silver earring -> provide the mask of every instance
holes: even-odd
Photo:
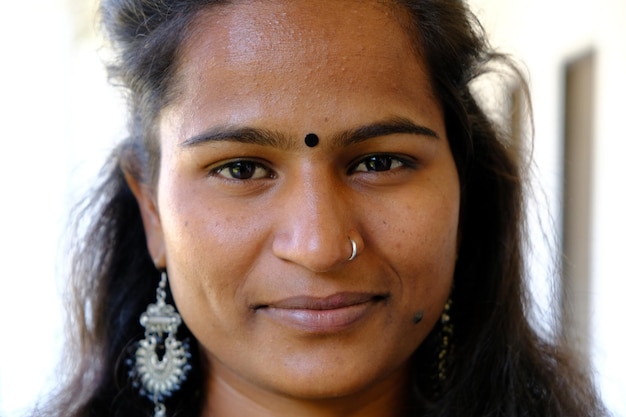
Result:
[[[176,339],[176,333],[182,320],[173,305],[167,304],[165,300],[166,294],[167,273],[163,270],[156,294],[156,304],[150,304],[145,312],[140,316],[140,323],[145,328],[144,339],[140,340],[135,356],[135,368],[133,373],[138,377],[143,388],[143,394],[153,400],[155,406],[154,417],[166,417],[166,409],[162,401],[179,389],[191,367],[187,362],[190,356],[187,344]]]
[[[351,254],[348,259],[348,261],[352,261],[357,255],[357,245],[355,241],[353,239],[349,238],[349,239],[351,246]]]

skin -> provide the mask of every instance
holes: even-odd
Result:
[[[459,180],[446,135],[441,107],[435,98],[421,58],[412,53],[396,14],[378,2],[299,1],[236,2],[199,15],[191,37],[184,42],[179,63],[176,101],[162,111],[159,123],[162,154],[158,184],[147,185],[128,178],[142,211],[150,251],[158,266],[167,268],[176,305],[204,353],[208,378],[204,416],[398,416],[405,404],[409,359],[439,318],[450,291],[457,252],[459,204]],[[321,140],[313,149],[305,145],[304,136],[315,132]],[[350,262],[350,237],[357,243],[358,255]],[[256,132],[254,144],[248,142],[240,129]],[[425,312],[420,324],[412,323],[416,311]]]

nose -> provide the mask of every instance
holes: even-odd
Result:
[[[276,256],[286,261],[298,264],[314,272],[329,272],[349,261],[353,254],[353,240],[358,254],[363,249],[363,242],[356,228],[356,220],[350,210],[350,198],[341,181],[329,175],[317,175],[304,181],[294,181],[282,191],[282,204],[278,214],[273,243],[273,251]]]

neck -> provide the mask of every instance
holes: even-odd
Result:
[[[402,417],[405,413],[408,395],[407,390],[408,383],[405,373],[392,375],[386,379],[356,393],[340,397],[319,399],[304,398],[298,398],[260,387],[242,379],[223,369],[214,366],[209,376],[206,399],[203,409],[202,417],[232,417],[246,415],[252,415],[256,417],[296,416],[303,417]]]

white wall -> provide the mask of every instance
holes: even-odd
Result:
[[[74,19],[87,13],[94,2],[76,1],[72,9],[66,0],[32,0],[30,1],[5,1],[2,5],[3,22],[0,26],[0,143],[0,394],[0,417],[18,416],[21,409],[32,405],[37,395],[47,386],[54,386],[54,367],[62,348],[63,324],[62,282],[66,259],[62,242],[65,235],[69,209],[81,191],[90,185],[114,138],[120,138],[122,108],[117,97],[108,86],[97,51],[101,43],[87,33],[77,33]],[[83,20],[90,26],[94,18]]]
[[[0,320],[2,332],[0,347],[0,415],[9,415],[7,410],[29,401],[33,390],[41,386],[49,372],[49,364],[59,349],[60,321],[57,280],[54,272],[56,245],[61,229],[67,180],[64,168],[67,164],[66,143],[61,139],[65,130],[67,101],[63,86],[67,84],[70,49],[68,44],[69,28],[67,15],[57,1],[39,1],[37,5],[21,2],[4,2],[3,7],[4,22],[0,27],[0,49],[3,55],[1,72],[0,129],[2,140],[0,155],[0,252],[2,268],[0,282]],[[35,16],[28,10],[39,10]]]
[[[7,2],[3,6],[4,21],[0,28],[0,50],[4,53],[0,71],[0,131],[2,135],[0,150],[0,254],[2,269],[0,275],[0,417],[17,416],[19,410],[29,405],[45,386],[54,384],[53,366],[61,348],[62,327],[61,281],[65,258],[60,242],[70,205],[93,178],[112,142],[122,134],[121,101],[108,89],[97,53],[99,42],[82,29],[78,35],[74,28],[77,17],[85,16],[89,9],[84,1],[31,0],[27,2]],[[593,360],[605,400],[617,416],[626,416],[626,348],[622,321],[626,314],[620,309],[626,289],[626,278],[621,260],[626,246],[618,239],[626,235],[626,200],[622,198],[626,176],[622,170],[626,146],[623,124],[626,92],[626,3],[622,0],[575,1],[571,0],[471,0],[472,4],[491,34],[494,45],[521,58],[530,71],[536,117],[535,150],[537,173],[545,197],[538,193],[538,200],[546,203],[555,218],[559,213],[562,76],[563,62],[592,47],[596,48],[599,60],[596,105],[593,241],[592,266],[592,344]],[[536,270],[548,269],[552,256],[537,242]],[[545,293],[545,286],[539,281],[537,293]]]
[[[530,75],[536,126],[535,157],[537,165],[535,179],[546,196],[537,198],[547,204],[556,225],[560,224],[561,180],[563,124],[562,117],[564,99],[563,78],[565,63],[594,48],[597,57],[595,111],[592,188],[591,294],[590,341],[593,366],[606,403],[616,416],[626,416],[626,339],[623,308],[626,291],[626,274],[623,263],[626,246],[623,241],[626,231],[626,211],[624,157],[626,153],[626,137],[624,126],[626,114],[626,4],[623,0],[470,0],[472,6],[485,25],[494,45],[504,52],[510,52],[524,62]],[[542,277],[542,269],[553,255],[541,255],[546,246],[536,243],[541,266],[535,269],[537,276]]]

